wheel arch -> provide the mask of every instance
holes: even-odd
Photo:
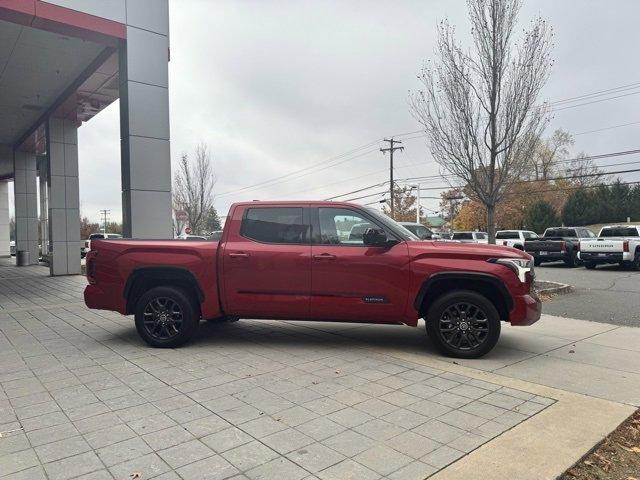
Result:
[[[126,301],[126,305],[127,315],[134,312],[136,303],[141,296],[147,291],[158,286],[170,286],[183,288],[196,302],[199,308],[204,300],[204,294],[198,281],[192,272],[185,268],[170,266],[156,266],[152,267],[141,267],[133,270],[126,282],[123,294]]]
[[[455,272],[441,272],[433,274],[423,282],[414,301],[414,306],[422,318],[424,318],[430,305],[443,294],[453,290],[470,290],[481,294],[491,301],[500,315],[501,320],[509,320],[509,313],[513,307],[513,300],[502,280],[495,276],[487,273],[457,271]]]

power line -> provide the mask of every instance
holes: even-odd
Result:
[[[318,167],[322,167],[318,171],[350,161],[360,157],[368,153],[372,153],[375,149],[355,156],[344,159],[344,157],[347,157],[361,150],[374,145],[379,142],[379,138],[377,140],[361,146],[339,155],[332,157],[297,170],[284,175],[282,175],[235,190],[224,192],[217,195],[219,197],[254,189],[257,187],[266,186],[269,184],[273,184],[282,183],[277,180],[288,178]],[[311,172],[307,174],[315,173],[316,172]]]

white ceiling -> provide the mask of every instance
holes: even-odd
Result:
[[[13,144],[68,87],[99,54],[105,48],[98,44],[11,23],[0,20],[0,144]]]

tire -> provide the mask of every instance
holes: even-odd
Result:
[[[569,254],[569,258],[565,259],[564,261],[565,265],[572,268],[578,265],[579,261],[577,257],[577,252],[573,249]]]
[[[540,259],[536,257],[534,257],[534,266],[540,266],[541,264],[542,263]]]
[[[144,293],[136,303],[135,312],[135,322],[138,333],[144,341],[152,347],[163,348],[172,348],[182,345],[191,339],[196,332],[199,324],[199,307],[195,300],[182,289],[168,286],[159,286],[151,289]]]
[[[427,333],[430,340],[439,351],[447,356],[470,359],[482,357],[494,348],[499,338],[501,328],[500,317],[493,303],[484,296],[476,292],[467,290],[458,290],[443,295],[437,298],[429,308],[425,320]],[[479,321],[466,321],[466,314],[470,311]],[[467,311],[463,318],[461,310],[466,307]],[[468,332],[474,332],[473,338]],[[479,343],[473,346],[476,339]],[[454,316],[457,310],[458,316]]]
[[[634,260],[625,262],[622,262],[622,267],[626,270],[636,271],[640,270],[640,253],[636,251],[634,258]]]
[[[585,262],[584,265],[586,269],[592,270],[596,268],[596,264],[593,262]]]

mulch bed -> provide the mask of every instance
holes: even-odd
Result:
[[[638,410],[613,432],[602,441],[596,448],[563,474],[558,480],[640,480],[640,410]]]

